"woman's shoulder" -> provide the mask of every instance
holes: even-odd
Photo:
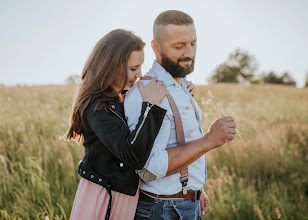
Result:
[[[87,115],[91,114],[91,115],[95,113],[96,114],[111,114],[109,113],[113,110],[116,110],[123,109],[123,104],[116,100],[105,101],[99,98],[102,96],[98,94],[97,95],[93,95],[87,109]]]

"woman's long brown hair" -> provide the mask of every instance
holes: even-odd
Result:
[[[84,114],[87,107],[90,103],[93,95],[100,94],[99,103],[98,101],[93,111],[101,110],[107,107],[108,101],[119,100],[119,95],[123,90],[127,82],[127,65],[129,57],[132,51],[143,49],[145,44],[140,37],[137,36],[132,32],[120,29],[118,29],[110,32],[101,39],[96,45],[93,50],[84,67],[81,78],[81,82],[78,88],[77,94],[73,104],[69,128],[65,136],[69,140],[73,139],[80,142],[84,131],[85,131]],[[114,91],[112,87],[116,83],[122,89],[119,91]]]

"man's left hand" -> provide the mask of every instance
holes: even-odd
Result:
[[[204,215],[207,213],[210,205],[210,201],[208,197],[205,193],[203,189],[202,188],[202,192],[200,198],[201,214]]]

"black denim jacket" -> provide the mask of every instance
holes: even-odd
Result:
[[[134,170],[143,168],[149,156],[155,140],[163,121],[166,111],[158,106],[143,102],[139,121],[134,131],[130,132],[125,119],[123,104],[110,101],[108,105],[108,111],[105,110],[93,112],[95,106],[97,101],[96,96],[85,112],[85,125],[84,140],[83,144],[85,149],[85,154],[79,165],[78,172],[80,176],[90,181],[100,185],[106,188],[110,195],[111,190],[133,196],[136,194],[139,184],[139,177]]]

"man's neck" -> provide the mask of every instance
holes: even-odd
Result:
[[[181,86],[182,79],[183,78],[174,78]]]

